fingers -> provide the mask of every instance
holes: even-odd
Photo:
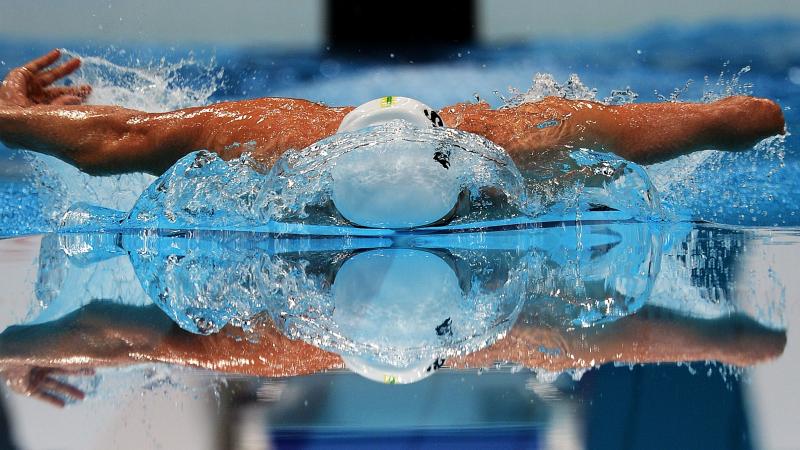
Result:
[[[49,392],[49,393],[65,395],[77,400],[81,400],[85,398],[84,392],[73,386],[48,376],[42,380],[40,387],[42,390],[39,392]]]
[[[60,408],[66,405],[66,397],[82,401],[85,397],[85,393],[76,387],[60,381],[48,375],[36,374],[32,374],[32,380],[39,378],[35,381],[35,385],[31,390],[29,394]],[[58,370],[54,370],[53,373],[61,373],[62,371]],[[63,371],[65,373],[78,372],[76,371]]]
[[[63,399],[57,396],[47,392],[38,392],[32,395],[51,404],[60,408],[64,407],[66,403]]]
[[[40,86],[44,87],[48,86],[59,79],[64,77],[72,73],[80,67],[81,61],[77,57],[69,60],[65,63],[38,75],[37,76]]]
[[[34,74],[58,60],[61,55],[60,50],[54,49],[46,54],[25,64],[22,67],[27,70]]]

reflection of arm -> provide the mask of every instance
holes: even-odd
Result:
[[[210,336],[195,335],[179,329],[155,307],[141,308],[102,302],[95,302],[72,314],[56,321],[39,325],[11,327],[0,334],[0,366],[31,365],[42,367],[81,368],[130,365],[145,362],[160,362],[206,368],[217,371],[265,376],[287,376],[317,372],[339,366],[341,360],[336,356],[299,341],[289,340],[268,324],[256,331],[259,341],[255,343],[249,342],[239,330],[228,327],[218,334]]]
[[[290,340],[282,334],[270,323],[262,324],[250,335],[235,327],[227,326],[219,333],[207,336],[191,334],[176,327],[152,350],[144,353],[132,355],[133,359],[139,360],[201,367],[220,372],[272,377],[303,375],[341,367],[342,363],[339,356],[325,351],[299,340]],[[259,340],[255,343],[247,341],[254,337]]]
[[[593,366],[609,362],[633,363],[715,361],[738,366],[746,366],[777,357],[782,353],[786,343],[785,331],[771,330],[744,316],[736,316],[711,320],[679,317],[668,311],[655,308],[645,308],[634,314],[605,325],[564,331],[518,322],[507,336],[490,347],[449,363],[461,367],[484,367],[497,361],[517,363],[529,367],[555,371]]]

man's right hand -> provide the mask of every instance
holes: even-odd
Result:
[[[81,104],[91,92],[91,87],[87,85],[73,86],[51,86],[54,82],[76,71],[81,63],[79,59],[73,58],[58,66],[45,70],[60,58],[61,52],[56,49],[40,57],[10,71],[0,86],[0,106],[20,107],[24,108],[36,105],[74,105]]]

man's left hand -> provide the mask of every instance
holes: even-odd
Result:
[[[73,86],[50,86],[55,82],[72,73],[79,68],[81,63],[79,59],[73,58],[60,65],[47,69],[60,58],[61,52],[57,49],[10,71],[0,86],[0,106],[13,106],[25,108],[37,105],[72,105],[81,104],[91,92],[91,87],[87,85]]]

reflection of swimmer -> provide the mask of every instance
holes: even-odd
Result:
[[[303,148],[333,134],[337,131],[374,123],[346,117],[354,109],[349,107],[333,108],[302,100],[270,98],[224,103],[166,113],[151,114],[112,106],[80,106],[90,92],[89,86],[65,87],[48,87],[55,81],[74,71],[81,63],[75,59],[46,71],[61,56],[57,50],[42,57],[10,72],[0,89],[0,140],[8,145],[54,155],[94,175],[142,171],[159,175],[184,155],[202,149],[214,150],[227,159],[236,157],[246,149],[257,159],[271,165],[285,150]],[[539,102],[493,111],[485,104],[461,104],[443,108],[440,113],[425,109],[421,111],[431,126],[447,125],[483,136],[503,147],[522,168],[534,167],[544,159],[548,150],[578,147],[603,149],[635,162],[648,163],[661,161],[704,148],[735,150],[747,149],[760,139],[784,132],[783,115],[778,105],[769,100],[738,96],[707,104],[675,103],[613,105],[548,97]],[[447,194],[443,205],[426,212],[420,204],[413,210],[420,215],[407,222],[414,226],[446,217],[457,192]],[[449,166],[448,155],[444,151],[431,159],[445,171]],[[385,97],[376,108],[397,108],[392,97]],[[348,209],[345,199],[340,198],[346,216]],[[358,202],[358,198],[348,194],[347,201]],[[367,216],[363,224],[369,226],[374,222]],[[412,205],[414,195],[404,199]],[[235,144],[254,143],[250,147]]]
[[[347,341],[351,349],[339,350],[348,369],[375,381],[402,384],[414,382],[428,376],[441,367],[449,356],[473,351],[489,344],[502,335],[513,325],[518,311],[525,298],[522,294],[524,287],[524,271],[517,272],[520,276],[510,277],[495,290],[483,283],[489,281],[466,266],[471,262],[443,252],[437,253],[428,250],[389,248],[360,253],[345,261],[337,272],[332,288],[333,308],[331,319],[336,331]],[[501,262],[505,259],[488,253],[483,255],[486,260]],[[485,269],[490,271],[495,264],[486,264]]]
[[[286,350],[304,341],[340,365],[376,381],[398,383],[412,382],[432,374],[440,365],[489,364],[488,358],[554,368],[606,360],[619,352],[630,362],[651,362],[680,349],[670,332],[687,325],[693,340],[712,342],[702,324],[712,330],[730,325],[729,339],[736,343],[736,323],[765,332],[782,329],[781,321],[767,321],[731,297],[716,305],[716,314],[709,314],[707,301],[646,303],[657,274],[677,287],[689,284],[683,272],[658,272],[668,258],[660,251],[664,242],[651,224],[605,225],[584,226],[579,236],[572,230],[549,229],[521,232],[435,234],[417,238],[418,248],[390,247],[388,239],[320,239],[288,238],[254,242],[242,233],[226,235],[215,232],[134,235],[72,234],[42,241],[38,290],[47,309],[25,326],[58,322],[59,318],[77,311],[92,298],[109,298],[121,291],[93,290],[95,296],[86,298],[87,291],[64,288],[89,278],[95,286],[118,280],[108,261],[127,267],[124,259],[111,257],[127,254],[143,290],[174,323],[187,332],[216,336],[245,328],[260,336],[266,319],[272,332],[292,338],[279,340]],[[650,353],[608,351],[595,350],[592,343],[610,339],[605,330],[629,330],[651,348]],[[719,351],[711,345],[683,351],[699,359],[706,353],[723,362],[745,364],[734,355],[739,343]],[[707,279],[706,291],[719,292],[729,285],[712,276]],[[691,243],[668,240],[692,256]],[[135,289],[123,288],[123,301],[130,304]],[[66,273],[53,273],[51,267],[68,268]],[[726,242],[729,247],[738,238],[732,234]],[[455,356],[472,353],[477,355],[462,360]],[[709,267],[728,267],[704,260]],[[758,310],[773,309],[762,301]],[[670,310],[653,319],[654,312]],[[694,268],[691,257],[683,262]]]
[[[735,314],[715,319],[688,318],[672,311],[655,307],[646,306],[638,312],[601,327],[562,329],[544,326],[521,319],[507,336],[490,347],[460,358],[454,358],[447,361],[451,367],[484,367],[497,361],[508,360],[508,355],[515,355],[519,358],[516,362],[526,367],[556,372],[568,369],[596,367],[610,362],[638,364],[681,361],[685,362],[714,361],[740,367],[749,366],[781,356],[786,344],[786,331],[767,328],[745,315]]]
[[[94,302],[61,319],[43,324],[10,327],[0,334],[0,374],[15,391],[62,405],[65,398],[79,400],[85,395],[79,390],[52,376],[88,374],[95,368],[127,366],[155,362],[203,368],[219,372],[271,377],[295,376],[339,368],[344,366],[341,357],[301,341],[288,339],[265,318],[256,324],[253,335],[245,336],[240,329],[228,326],[223,333],[205,336],[189,333],[175,326],[157,308],[124,306],[107,302]],[[744,316],[736,315],[713,320],[687,318],[662,310],[646,308],[636,314],[601,327],[567,330],[534,324],[526,317],[521,318],[507,336],[489,347],[472,354],[448,360],[448,365],[454,367],[485,367],[498,361],[554,371],[572,368],[584,368],[609,362],[628,363],[714,361],[744,367],[777,357],[782,353],[786,342],[786,331],[769,329]]]

